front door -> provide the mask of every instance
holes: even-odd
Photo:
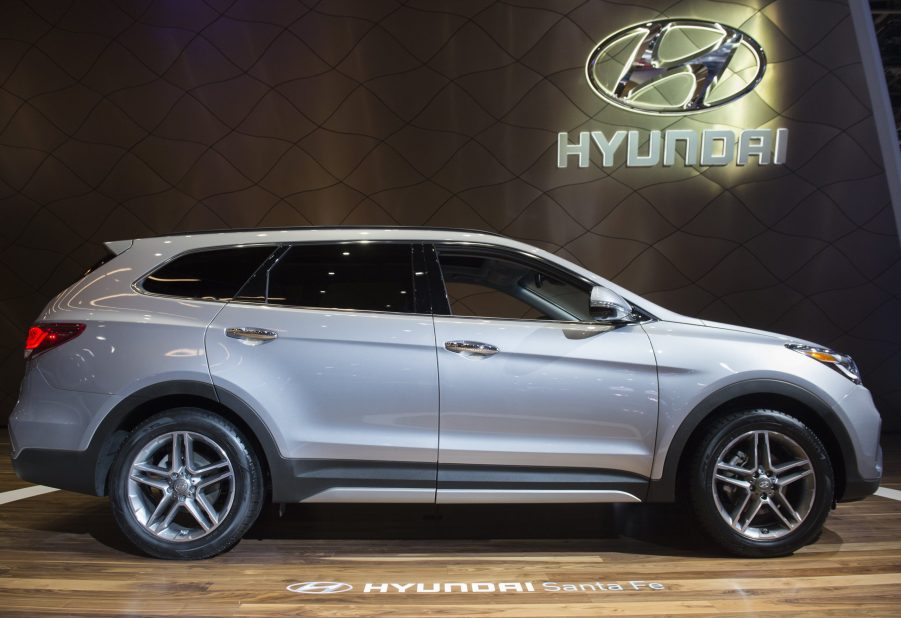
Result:
[[[639,324],[614,327],[594,323],[589,316],[590,284],[529,256],[505,255],[472,247],[448,245],[437,250],[449,305],[449,315],[434,316],[440,380],[439,502],[521,501],[633,501],[643,498],[651,468],[657,422],[657,382],[655,358],[647,335]]]

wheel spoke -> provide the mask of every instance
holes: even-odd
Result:
[[[147,526],[152,527],[156,519],[162,515],[166,508],[172,500],[171,492],[165,491],[161,499],[147,521]]]
[[[139,471],[147,474],[151,474],[163,477],[168,477],[169,471],[159,466],[158,466],[144,462],[140,463],[135,463],[132,467],[132,471]]]
[[[715,479],[722,482],[738,487],[745,490],[750,491],[751,487],[750,482],[725,476],[724,475],[716,474]]]
[[[182,466],[181,457],[181,452],[179,446],[179,433],[175,432],[172,436],[172,442],[170,458],[170,472],[175,473],[179,472]]]
[[[778,479],[778,486],[785,487],[792,483],[793,483],[814,473],[813,472],[812,469],[807,469],[796,473],[789,476]]]
[[[753,476],[755,470],[751,469],[748,469],[721,462],[717,464],[717,470],[722,472],[726,472],[743,476]]]
[[[775,494],[780,506],[786,510],[792,517],[795,523],[791,528],[801,523],[803,519],[792,506],[782,492],[781,487]]]
[[[751,497],[750,491],[745,494],[744,499],[732,513],[731,516],[731,524],[735,528],[740,520],[742,514],[750,501]]]
[[[764,502],[762,498],[757,497],[750,508],[749,514],[745,521],[741,526],[740,531],[744,533],[747,529],[762,507]]]
[[[195,497],[196,502],[199,503],[201,508],[213,523],[215,525],[219,523],[219,515],[203,494],[197,493]]]
[[[188,432],[181,432],[181,446],[180,450],[181,460],[181,469],[187,471],[193,462],[193,440]]]
[[[761,460],[758,464],[763,466],[768,471],[772,469],[772,453],[770,443],[770,433],[767,431],[762,432],[763,438],[761,445]]]
[[[201,480],[198,484],[196,488],[198,491],[204,488],[213,484],[227,479],[231,479],[233,475],[229,470],[227,472]]]
[[[183,503],[186,509],[192,516],[199,525],[206,531],[211,530],[215,522],[212,524],[208,521],[206,517],[198,508],[195,501],[192,499],[188,499]]]
[[[753,455],[752,468],[756,471],[759,467],[760,463],[759,454],[759,436],[760,432],[753,432]]]
[[[157,528],[158,532],[166,530],[172,523],[183,503],[177,501],[173,501],[173,503],[166,516],[164,520],[160,524]]]
[[[196,476],[203,476],[219,469],[229,467],[229,462],[224,460],[219,462],[205,466],[199,469],[190,472]]]
[[[168,482],[161,480],[148,478],[144,476],[140,476],[136,474],[132,474],[128,477],[134,481],[160,490],[165,492],[169,487]]]
[[[810,466],[810,461],[805,459],[798,459],[773,467],[773,473],[778,476],[788,471],[798,467],[806,466]]]
[[[183,436],[183,463],[185,468],[188,473],[194,474],[194,463],[193,440],[186,432]]]
[[[769,500],[766,502],[768,509],[772,512],[782,521],[789,530],[793,529],[797,524],[794,523],[788,520],[778,507],[773,500]]]

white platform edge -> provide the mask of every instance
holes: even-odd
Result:
[[[0,493],[0,505],[3,505],[20,500],[45,494],[57,491],[59,489],[43,486],[32,486],[24,488],[9,491]]]

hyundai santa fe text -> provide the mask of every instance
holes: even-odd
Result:
[[[106,243],[114,256],[53,299],[27,334],[27,369],[10,423],[14,469],[25,480],[110,498],[115,519],[136,547],[161,558],[205,558],[234,546],[255,520],[264,502],[491,503],[689,502],[708,534],[733,554],[749,556],[782,556],[816,539],[834,502],[859,499],[876,491],[881,476],[880,417],[853,361],[845,355],[790,337],[686,317],[665,309],[555,255],[520,242],[487,233],[444,229],[343,227],[201,233]]]

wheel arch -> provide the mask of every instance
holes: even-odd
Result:
[[[186,380],[179,380],[148,386],[126,397],[107,414],[94,434],[89,449],[95,452],[94,494],[100,496],[107,495],[109,473],[116,455],[130,432],[144,420],[159,412],[178,407],[196,407],[221,416],[236,426],[246,438],[257,454],[263,469],[267,495],[271,495],[272,471],[279,455],[274,439],[260,417],[245,403],[237,397],[208,383]]]
[[[742,409],[762,408],[779,410],[797,418],[811,429],[823,443],[830,458],[835,478],[835,495],[837,502],[843,497],[847,475],[847,465],[854,460],[853,449],[850,437],[836,413],[818,396],[804,388],[784,381],[768,379],[760,379],[735,383],[711,394],[691,411],[682,423],[673,438],[667,450],[662,477],[651,481],[647,498],[648,502],[673,502],[680,491],[680,480],[685,478],[684,469],[688,464],[695,447],[700,441],[708,424],[728,413]]]

